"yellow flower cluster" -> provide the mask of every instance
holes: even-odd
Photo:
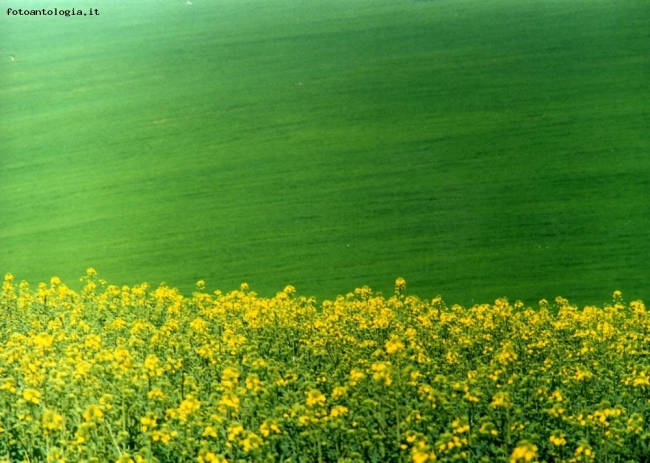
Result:
[[[55,278],[33,291],[26,282],[16,283],[11,275],[5,276],[0,295],[0,457],[8,461],[211,462],[258,461],[410,461],[414,462],[493,461],[527,462],[644,461],[650,446],[649,414],[650,404],[650,314],[640,300],[626,304],[618,291],[604,308],[587,307],[580,310],[561,297],[533,309],[502,299],[473,307],[447,306],[440,297],[427,301],[406,294],[406,280],[399,278],[390,298],[374,293],[368,286],[319,304],[288,286],[272,298],[261,298],[245,284],[231,293],[208,293],[203,281],[189,298],[164,285],[154,289],[146,284],[132,287],[108,285],[90,268],[78,293]]]

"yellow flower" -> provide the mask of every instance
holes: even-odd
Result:
[[[207,452],[203,455],[199,455],[197,459],[199,463],[228,463],[227,459],[223,456],[221,455],[217,455],[211,452]]]
[[[86,422],[101,421],[103,418],[104,414],[100,407],[93,405],[89,405],[86,409],[83,414],[84,419]]]
[[[156,417],[150,416],[145,416],[140,419],[142,432],[146,432],[151,428],[156,427],[157,423]]]
[[[267,420],[260,425],[260,431],[264,437],[267,437],[273,432],[277,434],[281,433],[280,429],[276,423],[272,420],[269,421]]]
[[[345,387],[338,386],[333,389],[332,394],[331,393],[332,398],[337,399],[345,395],[347,391],[347,387]]]
[[[112,405],[113,397],[111,394],[105,394],[100,397],[99,402],[103,409],[106,410],[110,410],[112,409]]]
[[[538,448],[534,445],[527,442],[522,442],[514,449],[511,455],[510,459],[510,463],[530,462],[535,460],[537,453]]]
[[[178,434],[177,430],[170,433],[155,431],[152,434],[152,439],[157,442],[161,442],[161,443],[165,444],[169,443],[172,439],[178,435]]]
[[[404,348],[404,344],[400,341],[397,335],[391,335],[391,339],[385,342],[385,346],[387,354],[391,355]]]
[[[0,386],[0,390],[6,390],[12,393],[16,393],[17,390],[14,384],[11,380],[7,380]]]
[[[27,389],[22,393],[23,397],[25,400],[34,404],[39,404],[41,395],[39,391],[34,389]]]
[[[378,382],[383,382],[387,386],[391,386],[392,382],[391,374],[389,369],[391,364],[390,362],[376,362],[371,365],[371,369],[374,373],[373,375],[373,379]]]
[[[495,409],[501,407],[506,409],[511,407],[512,403],[510,395],[508,392],[498,392],[493,396],[493,400],[490,404],[491,407]]]
[[[518,356],[514,350],[514,346],[513,346],[512,342],[508,341],[503,344],[500,352],[497,356],[497,361],[503,365],[506,365],[518,359]]]
[[[338,406],[334,406],[330,412],[330,417],[332,418],[336,418],[344,415],[348,412],[348,408],[343,406],[337,405]]]
[[[643,430],[643,417],[640,413],[635,413],[630,416],[627,422],[626,430],[635,434],[640,434]]]
[[[353,385],[357,385],[359,381],[365,377],[365,374],[361,371],[356,369],[352,369],[350,373],[351,380],[351,384]]]
[[[452,422],[452,428],[454,433],[459,434],[465,433],[470,431],[470,427],[464,419],[458,418]]]
[[[395,284],[395,292],[399,295],[403,294],[406,288],[406,281],[404,278],[400,277],[396,279]]]
[[[147,393],[147,397],[150,399],[163,399],[165,398],[165,394],[159,389],[155,388],[153,389]]]
[[[97,335],[88,335],[85,337],[84,346],[86,348],[96,350],[98,351],[101,350],[101,337]]]
[[[204,430],[202,434],[203,437],[212,437],[216,438],[217,436],[217,432],[214,427],[210,426],[207,426]]]
[[[46,348],[51,347],[53,342],[54,337],[46,333],[40,333],[40,334],[35,337],[34,336],[33,342],[35,346]]]
[[[650,377],[646,376],[646,372],[641,372],[640,376],[634,379],[632,383],[633,387],[639,387],[650,386]]]
[[[581,456],[579,455],[583,454],[588,457],[592,456],[593,451],[591,447],[588,443],[584,442],[580,442],[582,443],[576,448],[575,453],[576,456]]]
[[[245,382],[246,384],[246,388],[251,391],[256,393],[260,391],[261,390],[263,385],[262,381],[260,381],[258,376],[253,374],[247,377]]]
[[[42,420],[43,426],[46,431],[63,430],[64,426],[63,421],[63,416],[54,412],[48,409],[43,415]]]
[[[239,376],[239,372],[234,368],[230,367],[226,367],[222,373],[221,383],[223,387],[228,388],[233,388],[238,382]]]
[[[223,406],[234,409],[234,410],[238,410],[240,406],[240,400],[236,395],[231,392],[227,392],[229,393],[224,394],[221,399],[219,403]]]
[[[565,438],[565,434],[560,431],[554,431],[549,438],[549,441],[554,445],[559,447],[565,445],[567,442]]]
[[[150,376],[159,376],[163,375],[164,371],[160,366],[160,360],[155,354],[151,354],[146,357],[144,363],[144,367],[147,369]]]
[[[411,449],[411,456],[413,463],[419,463],[432,462],[436,461],[436,456],[434,452],[430,449],[426,442],[426,441],[421,440]]]
[[[312,389],[306,393],[307,397],[306,402],[308,406],[312,407],[317,405],[321,406],[325,405],[326,399],[325,395],[324,395],[317,389]]]
[[[241,442],[242,449],[246,454],[252,450],[259,448],[261,443],[261,439],[255,433],[249,432],[246,438],[245,437]]]
[[[202,333],[206,332],[207,328],[206,322],[200,317],[195,318],[190,324],[190,326],[192,330],[198,333]]]
[[[196,399],[190,394],[185,400],[183,400],[179,406],[178,411],[179,418],[183,421],[186,421],[189,415],[199,410],[202,403]]]
[[[244,430],[243,426],[240,424],[235,424],[228,427],[228,441],[233,441],[241,434],[243,434]]]

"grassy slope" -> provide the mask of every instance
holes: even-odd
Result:
[[[12,52],[18,59],[0,61],[0,269],[35,282],[56,274],[70,280],[91,265],[113,283],[167,282],[189,291],[196,279],[205,278],[210,286],[229,289],[245,281],[264,295],[292,283],[303,293],[329,298],[363,283],[389,292],[396,276],[405,276],[413,293],[467,303],[505,295],[529,301],[561,294],[581,302],[600,303],[616,288],[633,297],[648,297],[650,213],[647,200],[650,186],[648,83],[650,79],[650,15],[644,2],[459,0],[422,1],[264,0],[182,3],[145,1],[103,5],[100,18],[0,18],[3,57]]]

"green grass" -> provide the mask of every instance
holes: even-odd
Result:
[[[363,284],[389,293],[397,276],[406,277],[410,292],[467,304],[505,296],[530,302],[562,295],[580,303],[601,304],[617,288],[627,297],[648,299],[650,275],[650,127],[649,90],[650,8],[646,2],[591,0],[512,1],[444,0],[197,1],[193,3],[148,1],[101,4],[100,17],[73,18],[0,16],[0,270],[34,282],[57,275],[68,281],[92,265],[111,283],[166,282],[188,292],[199,278],[213,288],[230,289],[245,281],[264,296],[293,283],[300,293],[327,299]],[[74,7],[100,6],[79,0]]]

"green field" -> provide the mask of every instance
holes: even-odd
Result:
[[[619,288],[627,299],[650,298],[650,3],[633,0],[419,0],[199,0],[106,2],[61,0],[57,7],[100,8],[100,17],[33,17],[0,15],[0,271],[34,282],[57,275],[71,282],[91,266],[113,284],[166,283],[188,292],[200,278],[212,289],[232,289],[244,281],[262,295],[270,295],[293,283],[300,293],[328,299],[364,284],[391,293],[396,276],[406,277],[410,292],[425,297],[439,294],[452,303],[486,302],[504,295],[531,304],[560,294],[578,303],[600,304]],[[51,7],[51,2],[26,2],[13,7]]]

